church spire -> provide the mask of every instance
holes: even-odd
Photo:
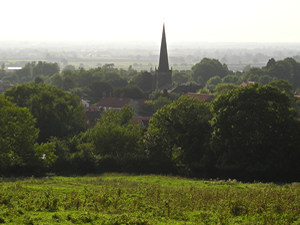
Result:
[[[163,24],[163,28],[161,44],[160,54],[158,70],[160,72],[168,72],[169,70],[168,56],[166,40],[165,29],[165,24]]]
[[[166,89],[170,88],[172,85],[172,70],[169,69],[168,55],[167,48],[165,30],[165,25],[163,25],[163,29],[162,36],[160,54],[159,59],[159,63],[158,70],[155,71],[155,77],[154,82],[155,88],[159,90]]]

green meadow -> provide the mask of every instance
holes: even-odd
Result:
[[[196,180],[167,176],[146,175],[140,176],[121,174],[104,174],[97,176],[73,177],[58,177],[54,176],[39,178],[0,178],[0,223],[11,224],[300,224],[300,183],[280,184],[266,183],[242,183],[235,180]]]

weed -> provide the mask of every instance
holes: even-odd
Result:
[[[136,176],[116,174],[106,174],[101,176],[75,177],[53,177],[6,180],[2,178],[0,188],[0,223],[25,224],[38,224],[67,223],[82,224],[86,223],[97,224],[213,224],[296,224],[300,222],[300,185],[296,183],[282,185],[255,183],[244,184],[235,180],[198,181],[175,177],[155,176],[151,175],[145,176]]]

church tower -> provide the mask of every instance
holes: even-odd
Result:
[[[166,38],[165,29],[165,25],[163,25],[163,30],[162,34],[161,47],[160,51],[159,64],[158,68],[155,72],[155,88],[158,89],[166,89],[172,86],[172,70],[169,69],[168,54],[167,49]]]

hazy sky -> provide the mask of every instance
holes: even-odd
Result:
[[[45,41],[52,40],[77,41],[85,40],[106,41],[143,41],[160,42],[163,21],[166,25],[167,39],[168,43],[179,42],[300,42],[300,0],[172,0],[44,0],[2,0],[0,5],[1,9],[0,15],[1,27],[0,40],[41,40]]]

